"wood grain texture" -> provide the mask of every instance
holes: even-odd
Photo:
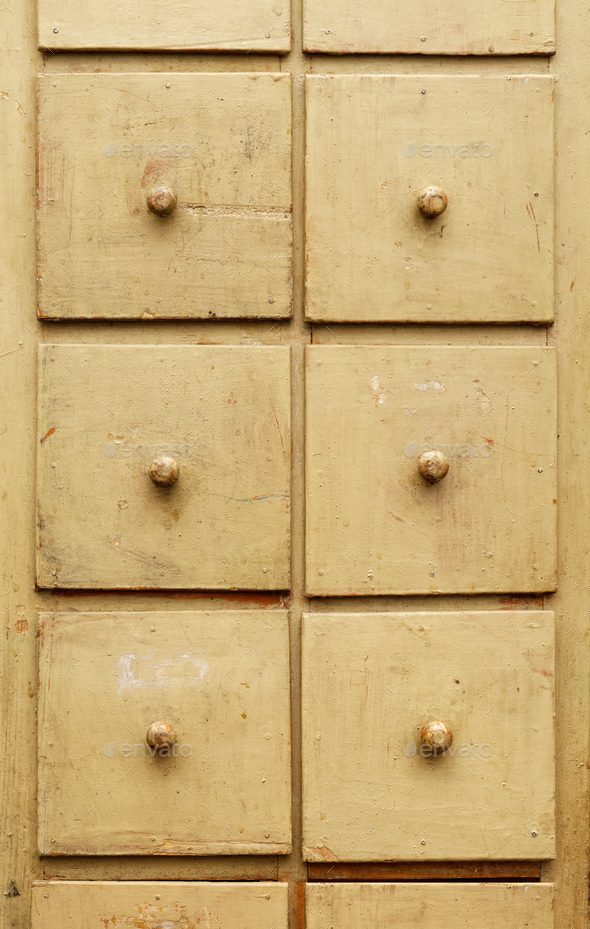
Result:
[[[362,53],[406,53],[424,55],[484,55],[551,54],[555,52],[555,0],[540,0],[526,5],[498,0],[467,2],[463,0],[451,0],[443,6],[435,7],[426,0],[418,0],[410,5],[398,0],[394,3],[383,0],[374,0],[368,5],[351,0],[318,0],[313,7],[304,4],[304,47],[306,51],[346,55]]]
[[[345,863],[308,863],[308,880],[313,881],[364,881],[451,880],[477,880],[490,879],[515,881],[528,880],[538,881],[540,876],[540,863],[531,861],[481,861],[477,862],[429,862]]]
[[[38,91],[38,313],[52,319],[106,318],[110,319],[288,317],[291,312],[291,148],[290,75],[271,74],[93,75],[91,80],[82,75],[40,76]],[[176,190],[179,205],[169,216],[156,216],[147,209],[146,198],[154,184],[165,183]]]
[[[339,926],[346,929],[361,925],[370,926],[391,925],[429,929],[451,926],[461,929],[498,929],[528,927],[539,929],[555,929],[554,888],[552,884],[514,884],[506,886],[439,884],[398,884],[308,885],[306,895],[308,929],[322,929],[326,926]]]
[[[288,347],[255,347],[44,345],[39,354],[38,535],[37,579],[40,587],[119,588],[283,589],[289,586],[290,379]],[[146,472],[157,451],[159,455],[171,453],[180,466],[179,480],[169,488],[154,487]]]
[[[39,733],[39,853],[43,855],[238,855],[285,854],[291,851],[288,617],[286,611],[174,612],[41,614],[39,662],[40,692]],[[171,723],[177,736],[174,747],[160,754],[146,746],[146,730],[157,719]]]
[[[38,881],[33,886],[32,929],[58,929],[63,926],[65,913],[69,921],[86,929],[98,925],[111,925],[115,929],[156,929],[164,924],[175,929],[195,929],[200,925],[222,929],[253,929],[260,926],[274,926],[278,929],[287,929],[288,885],[269,881],[256,884],[193,882],[92,882],[56,882]]]
[[[548,77],[337,75],[313,75],[307,78],[306,224],[307,232],[307,319],[328,322],[551,322],[553,315],[553,81]],[[436,219],[426,219],[415,206],[420,190],[434,183],[448,194],[449,208]]]
[[[556,413],[555,352],[547,348],[427,346],[372,347],[347,345],[310,347],[307,352],[306,474],[307,478],[307,593],[312,596],[502,592],[541,592],[555,589],[556,483]],[[450,460],[448,476],[431,486],[418,474],[418,460],[423,450],[441,444]]]
[[[446,613],[336,614],[304,617],[302,670],[303,706],[303,805],[304,859],[311,861],[429,861],[546,859],[555,857],[554,617],[552,613]],[[450,754],[437,757],[421,750],[420,729],[436,719],[447,723],[454,736]]]
[[[217,0],[202,0],[197,4],[182,0],[151,0],[140,9],[126,0],[107,0],[99,4],[86,0],[76,1],[41,0],[38,7],[38,39],[40,48],[56,50],[76,49],[97,50],[182,50],[262,52],[288,52],[290,48],[290,6],[285,0],[230,0],[221,13]]]

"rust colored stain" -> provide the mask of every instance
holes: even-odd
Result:
[[[158,186],[158,184],[166,180],[170,183],[173,179],[172,172],[163,161],[151,160],[146,163],[143,175],[141,185],[144,189]]]
[[[128,503],[124,500],[120,500],[117,505],[120,510],[124,510],[128,507]]]
[[[297,929],[305,929],[305,888],[306,882],[302,880],[295,882],[295,922]]]
[[[26,633],[29,629],[28,623],[26,619],[22,618],[17,620],[14,624],[16,631],[20,634]]]
[[[55,433],[56,429],[52,427],[43,438],[41,438],[40,442],[41,446],[51,435]]]
[[[290,597],[272,592],[266,593],[252,593],[245,591],[187,591],[166,591],[167,598],[179,600],[214,600],[220,602],[239,603],[256,608],[281,609],[288,608],[292,605]],[[72,589],[52,589],[50,592],[52,596],[61,597],[84,597],[97,596],[97,590]],[[139,588],[135,590],[117,590],[118,595],[132,597],[136,596],[161,597],[162,591],[166,588],[154,589],[143,589]]]
[[[532,203],[528,202],[530,203],[526,207],[527,211],[532,218],[535,225],[535,229],[537,242],[538,251],[540,254],[540,245],[538,223],[534,211]]]
[[[537,611],[543,609],[543,602],[541,596],[535,597],[521,597],[513,596],[501,598],[501,610],[532,610]]]
[[[494,878],[498,880],[540,880],[540,866],[538,862],[504,861],[483,861],[479,862],[418,862],[414,863],[388,862],[371,864],[357,863],[346,864],[342,863],[329,867],[320,863],[308,863],[308,879],[314,881],[383,881],[406,880],[434,880]]]

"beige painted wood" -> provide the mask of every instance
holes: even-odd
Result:
[[[307,78],[306,226],[307,230],[307,318],[313,321],[452,322],[551,322],[553,315],[553,83],[551,77],[337,75],[314,75]],[[417,209],[417,194],[431,184],[443,189],[448,197],[448,209],[436,219],[425,218]]]
[[[3,144],[0,151],[3,178],[8,178],[11,208],[4,211],[0,257],[5,282],[1,333],[3,434],[0,452],[5,474],[13,476],[0,493],[3,524],[1,569],[4,625],[1,683],[6,745],[18,747],[5,753],[1,772],[4,819],[1,866],[5,893],[15,881],[21,896],[5,896],[2,911],[7,927],[30,927],[30,881],[43,874],[99,880],[259,879],[264,870],[264,856],[203,857],[146,856],[38,858],[36,850],[36,613],[38,609],[105,610],[153,609],[156,601],[167,609],[209,609],[251,607],[270,602],[271,595],[230,593],[70,592],[63,596],[34,587],[34,494],[36,349],[39,341],[56,341],[55,324],[36,320],[34,276],[35,76],[39,71],[85,73],[155,71],[169,79],[176,72],[278,71],[288,68],[297,78],[293,83],[295,197],[294,202],[294,319],[274,326],[265,321],[225,322],[193,320],[143,325],[140,341],[136,322],[111,324],[90,321],[59,326],[59,342],[143,343],[274,344],[288,340],[293,349],[294,371],[293,571],[291,623],[294,759],[299,757],[299,613],[304,604],[302,528],[302,348],[312,335],[302,321],[302,124],[304,109],[300,82],[305,72],[369,73],[464,74],[556,73],[556,128],[560,154],[557,167],[556,325],[549,331],[540,328],[530,337],[546,339],[560,352],[559,589],[544,602],[557,611],[557,859],[542,862],[543,881],[555,882],[555,912],[558,926],[584,926],[588,908],[588,645],[586,613],[590,605],[585,583],[587,536],[585,450],[589,441],[587,343],[590,320],[586,295],[590,224],[579,198],[590,170],[581,133],[590,116],[587,7],[563,0],[558,7],[558,53],[552,58],[487,57],[367,56],[310,56],[301,54],[302,3],[293,0],[293,51],[287,60],[273,55],[142,53],[37,53],[36,5],[25,0],[18,7],[10,3],[2,14],[1,45]],[[532,330],[527,326],[354,326],[331,326],[340,342],[388,342],[456,344],[522,343]],[[309,602],[313,611],[395,609],[473,609],[511,609],[532,608],[543,598],[518,594],[457,597],[349,598],[338,603],[326,598]],[[292,856],[266,856],[268,877],[289,881],[290,929],[296,929],[298,911],[292,904],[305,871],[296,837]],[[299,763],[294,760],[294,836],[299,834]],[[313,326],[313,340],[334,338],[325,325]]]
[[[540,0],[527,4],[499,0],[468,2],[464,0],[451,0],[443,6],[436,7],[422,0],[410,5],[401,0],[374,0],[369,5],[349,0],[319,0],[311,7],[304,3],[304,46],[306,51],[345,55],[361,53],[405,53],[425,55],[503,55],[536,54],[549,55],[555,53],[555,3],[551,0]]]
[[[307,592],[310,596],[491,592],[541,592],[555,589],[556,487],[556,413],[555,352],[548,347],[346,346],[311,346],[307,352],[306,480]],[[420,455],[436,446],[443,450],[450,463],[448,475],[435,485],[427,483],[417,470]]]
[[[274,926],[278,929],[287,929],[288,887],[270,881],[254,884],[241,883],[177,882],[57,882],[37,881],[33,888],[32,926],[36,929],[62,929],[65,919],[85,929],[102,929],[107,925],[117,929],[157,929],[164,925],[170,929],[195,929],[199,925],[212,929],[245,929]]]
[[[197,4],[181,0],[150,1],[140,8],[126,0],[106,0],[100,4],[89,0],[78,2],[74,0],[40,0],[38,7],[38,40],[40,48],[56,50],[76,49],[133,50],[180,50],[262,52],[288,52],[290,48],[290,5],[284,0],[232,0],[224,7],[222,15],[217,0],[201,0]]]
[[[121,74],[40,76],[38,92],[38,314],[57,319],[90,318],[127,319],[237,317],[285,318],[291,314],[291,150],[290,75],[233,74]],[[145,199],[154,185],[170,185],[177,194],[178,206],[169,216],[155,216],[148,208]]]
[[[290,567],[289,533],[290,441],[289,347],[54,345],[39,348],[37,581],[40,587],[73,588],[181,588],[277,590],[289,587]],[[180,477],[171,487],[156,487],[147,475],[152,459],[170,455],[179,463]]]
[[[545,883],[500,885],[431,883],[349,884],[309,884],[306,889],[307,921],[308,929],[320,929],[333,925],[348,929],[362,925],[370,929],[383,925],[393,925],[402,929],[419,926],[423,929],[439,929],[450,926],[460,929],[551,929],[555,926],[554,901],[554,885]]]
[[[288,619],[286,611],[170,612],[156,609],[150,612],[50,613],[40,614],[39,676],[40,680],[39,743],[39,853],[43,855],[220,855],[285,854],[291,851],[289,667]],[[159,720],[171,724],[175,734],[174,746],[150,750],[145,737],[150,726]]]
[[[448,612],[442,613],[406,613],[305,615],[303,633],[303,810],[304,858],[313,861],[540,859],[555,858],[554,615],[548,612]],[[421,743],[422,728],[438,720],[446,725],[454,735],[448,754],[433,756]]]

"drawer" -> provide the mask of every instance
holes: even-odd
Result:
[[[283,347],[41,345],[39,359],[37,494],[38,514],[37,584],[42,587],[119,589],[150,588],[250,589],[271,590],[288,588],[290,575],[290,370],[290,349]]]
[[[553,318],[553,82],[551,76],[529,77],[344,75],[307,77],[307,319],[320,322],[550,322]],[[435,188],[447,197],[421,199],[428,216],[417,205],[424,191]]]
[[[227,855],[286,854],[291,852],[289,663],[288,618],[284,611],[143,612],[113,613],[48,613],[40,615],[39,800],[39,855]]]
[[[541,592],[556,589],[556,353],[548,348],[435,346],[375,347],[340,345],[307,349],[306,479],[307,483],[307,593],[312,596],[398,594]],[[449,470],[443,478],[431,484],[420,472],[436,452],[444,457]]]
[[[402,0],[372,0],[370,7],[351,0],[318,0],[312,8],[304,6],[304,47],[306,51],[336,54],[381,53],[406,53],[428,55],[472,55],[553,54],[555,50],[555,0],[539,0],[525,9],[520,3],[507,3],[500,0],[483,1],[449,0],[444,6],[436,7],[424,0],[408,5]]]
[[[551,612],[370,613],[305,615],[303,633],[303,815],[304,859],[311,861],[433,861],[547,859],[555,857],[554,662],[554,618]]]
[[[290,317],[292,284],[290,75],[286,74],[79,74],[40,76],[38,90],[38,198],[37,203],[38,315],[48,319],[281,318]]]
[[[160,882],[126,881],[105,882],[101,881],[38,881],[32,885],[32,929],[63,929],[64,920],[83,929],[103,929],[107,925],[117,929],[194,929],[199,925],[221,929],[256,929],[260,926],[273,926],[277,929],[287,929],[287,885],[274,882],[246,883],[167,881]]]
[[[246,52],[288,52],[290,48],[290,10],[289,3],[271,0],[230,0],[224,6],[222,16],[216,0],[201,0],[198,4],[168,0],[147,0],[148,4],[140,9],[126,0],[106,0],[99,4],[91,0],[40,0],[38,7],[38,40],[40,49],[63,50],[73,49],[96,50],[229,51]]]
[[[394,925],[400,929],[418,925],[424,929],[438,929],[451,925],[459,929],[554,929],[554,885],[542,883],[499,885],[481,884],[417,883],[357,884],[308,884],[306,888],[307,929],[322,929],[333,926],[349,929],[362,925],[368,929],[383,925]]]

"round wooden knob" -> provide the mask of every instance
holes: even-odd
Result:
[[[430,186],[425,188],[420,192],[417,202],[418,208],[423,215],[429,218],[433,218],[440,215],[446,210],[448,203],[448,197],[444,190],[435,186]]]
[[[437,721],[433,721],[424,726],[421,731],[421,743],[428,746],[437,752],[441,752],[451,747],[453,739],[453,733],[443,722]]]
[[[172,212],[177,207],[177,197],[175,191],[167,185],[160,185],[151,190],[147,197],[147,204],[150,211],[157,215],[163,216]]]
[[[172,485],[178,480],[179,474],[179,466],[175,459],[170,457],[165,456],[155,458],[149,466],[148,471],[149,476],[153,483],[161,487],[166,487]]]
[[[159,749],[165,746],[172,746],[175,741],[175,734],[173,726],[169,723],[163,721],[159,721],[152,724],[149,728],[146,735],[146,740],[148,745]]]
[[[423,453],[418,460],[418,469],[423,478],[429,483],[433,484],[443,479],[449,471],[449,459],[439,449]]]

